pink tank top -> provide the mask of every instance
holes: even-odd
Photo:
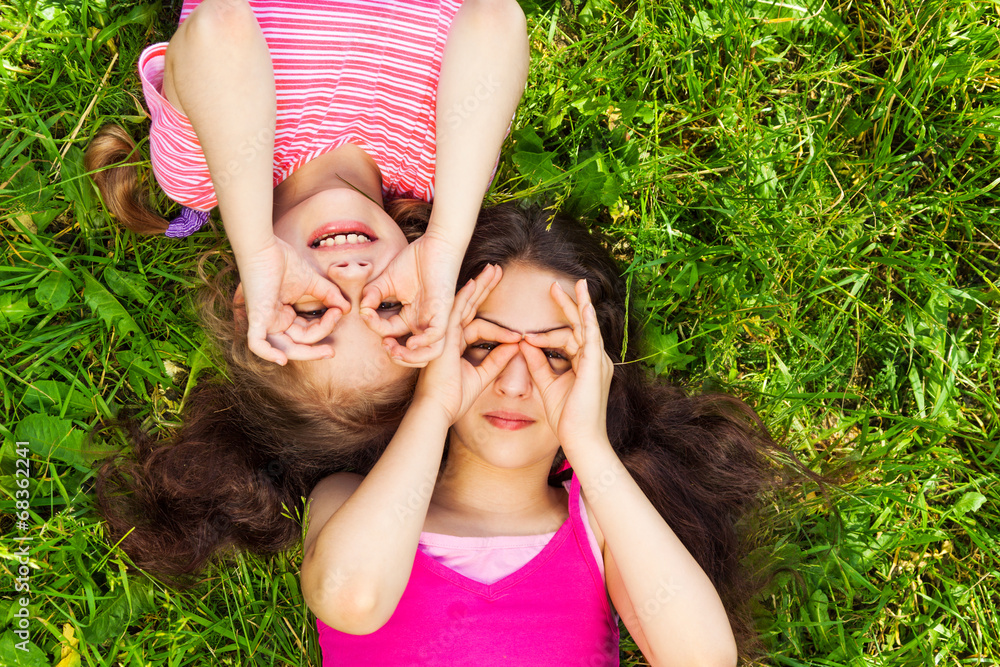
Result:
[[[481,583],[450,569],[418,549],[408,585],[394,613],[385,626],[368,635],[350,635],[335,630],[317,620],[324,665],[518,665],[547,666],[582,665],[596,667],[619,664],[617,623],[609,602],[602,572],[593,552],[580,513],[580,484],[574,475],[569,494],[569,517],[537,556],[516,571],[491,584]]]

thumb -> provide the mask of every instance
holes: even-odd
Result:
[[[519,351],[518,345],[510,343],[506,343],[498,346],[492,350],[488,354],[479,365],[474,367],[476,372],[479,377],[482,387],[486,387],[491,382],[501,373]]]
[[[363,288],[359,306],[361,313],[369,312],[374,315],[377,308],[392,292],[391,284],[384,273],[370,282]]]
[[[524,340],[518,344],[520,350],[524,357],[530,376],[540,391],[544,392],[555,380],[558,377],[553,372],[548,360],[542,350]]]

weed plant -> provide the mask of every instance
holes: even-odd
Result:
[[[769,501],[759,521],[756,561],[779,566],[759,607],[765,665],[992,665],[998,662],[998,369],[1000,230],[998,211],[1000,17],[996,3],[963,0],[802,2],[751,0],[625,2],[524,2],[533,47],[530,80],[491,197],[553,202],[586,218],[613,241],[645,324],[646,362],[660,374],[694,388],[727,389],[753,402],[776,434],[808,466],[841,482],[825,492],[810,483]],[[319,665],[314,622],[300,598],[296,550],[267,561],[242,555],[210,569],[203,584],[180,594],[130,569],[126,555],[106,540],[92,497],[94,460],[128,444],[120,433],[100,425],[129,409],[150,429],[168,436],[196,379],[212,370],[210,347],[195,323],[192,300],[199,254],[225,244],[219,223],[187,239],[138,238],[111,222],[82,165],[82,150],[103,122],[118,121],[145,146],[148,123],[134,64],[143,45],[169,38],[180,7],[105,0],[0,0],[0,235],[0,323],[3,414],[0,471],[0,665]],[[17,469],[30,459],[29,520],[19,521]],[[621,645],[624,664],[645,664],[627,637]],[[27,644],[15,633],[21,612],[29,615]],[[20,570],[19,549],[28,544],[27,570]]]

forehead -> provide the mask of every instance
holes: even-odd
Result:
[[[520,264],[514,264],[503,269],[503,276],[500,282],[478,309],[478,316],[518,333],[537,332],[568,326],[569,322],[558,303],[551,297],[550,290],[552,284],[556,281],[575,302],[575,281],[566,275]]]

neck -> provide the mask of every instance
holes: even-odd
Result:
[[[546,459],[525,467],[513,469],[498,468],[476,457],[460,446],[449,447],[448,458],[434,491],[431,504],[443,521],[433,532],[451,532],[455,534],[539,534],[556,530],[565,517],[565,498],[561,490],[547,485],[552,460]]]
[[[375,161],[361,148],[353,144],[345,144],[308,162],[290,175],[273,190],[273,219],[277,220],[286,212],[301,202],[319,192],[342,187],[356,189],[382,206],[381,173]]]

